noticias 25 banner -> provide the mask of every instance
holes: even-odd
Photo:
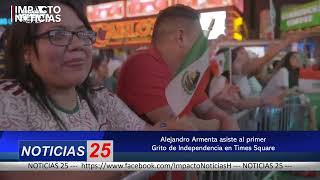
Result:
[[[257,162],[320,162],[320,133],[315,131],[313,132],[226,132],[200,132],[196,131],[190,132],[131,132],[133,131],[119,132],[115,131],[109,132],[56,132],[52,131],[46,132],[36,132],[6,131],[0,133],[0,161],[5,162],[56,161],[78,161],[101,162],[222,162],[242,162],[246,161]]]

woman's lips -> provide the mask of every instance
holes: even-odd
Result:
[[[72,58],[74,59],[66,60],[63,64],[63,66],[72,67],[78,67],[83,66],[84,62],[85,61],[81,58]]]

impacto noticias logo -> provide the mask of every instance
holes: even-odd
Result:
[[[13,22],[35,23],[54,22],[60,22],[61,20],[60,14],[61,10],[62,9],[58,6],[11,6],[11,18],[12,22]]]

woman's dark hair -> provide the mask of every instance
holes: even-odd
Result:
[[[287,69],[289,73],[289,88],[291,88],[295,86],[298,86],[299,76],[300,69],[299,68],[295,68],[291,66],[290,60],[294,54],[295,55],[299,53],[296,52],[288,52],[283,58],[280,63],[278,63],[277,67],[275,69],[275,73],[279,71],[283,67]]]
[[[291,88],[295,86],[298,86],[299,76],[300,69],[298,68],[293,68],[290,62],[290,58],[291,59],[293,55],[298,54],[297,52],[290,52],[282,59],[284,59],[284,63],[283,67],[284,67],[288,70],[289,74],[289,88]]]
[[[55,112],[50,106],[44,83],[41,79],[33,70],[31,66],[25,64],[24,52],[27,47],[32,47],[35,51],[37,57],[38,55],[38,50],[35,37],[39,27],[39,24],[35,23],[19,23],[13,22],[11,27],[9,29],[7,40],[7,46],[5,54],[7,61],[7,67],[6,78],[13,79],[17,80],[21,85],[43,108],[51,113],[56,120],[58,124],[62,129],[67,130],[67,127]],[[27,6],[48,6],[53,4],[51,3],[57,3],[65,5],[72,9],[83,23],[87,29],[92,29],[84,13],[82,5],[79,1],[67,0],[20,0],[12,5]],[[86,100],[92,113],[97,117],[94,109],[92,103],[89,98],[89,81],[87,76],[85,81],[80,85],[75,88],[81,99]]]

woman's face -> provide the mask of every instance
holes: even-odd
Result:
[[[91,67],[92,59],[92,45],[84,45],[83,40],[79,39],[74,33],[70,45],[60,46],[53,45],[47,37],[36,39],[36,45],[38,52],[38,58],[36,55],[34,50],[30,48],[25,55],[27,55],[26,61],[29,61],[34,71],[42,80],[47,87],[67,88],[74,87],[82,83],[88,75]],[[61,22],[57,23],[40,23],[37,34],[41,34],[53,30],[58,30],[76,32],[86,31],[87,30],[83,23],[72,9],[65,5],[57,3],[53,5],[57,5],[61,7]],[[29,54],[32,58],[28,57]]]
[[[290,58],[290,64],[292,68],[297,69],[302,67],[302,63],[300,58],[299,55],[300,54],[293,54]]]
[[[237,54],[236,58],[233,63],[232,65],[232,69],[234,74],[241,74],[243,70],[242,69],[248,62],[249,64],[249,56],[247,52],[244,48],[239,49],[236,53],[237,53]]]

